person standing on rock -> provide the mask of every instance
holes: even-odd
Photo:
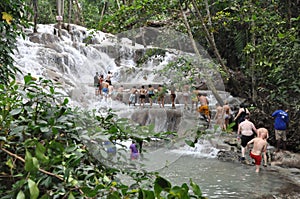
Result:
[[[111,100],[112,100],[112,98],[115,94],[114,86],[112,85],[108,85],[108,99]]]
[[[100,75],[99,80],[99,93],[101,97],[102,95],[102,91],[103,87],[104,77],[103,75]]]
[[[110,71],[108,71],[108,73],[106,77],[105,81],[109,83],[109,85],[112,85],[111,80],[111,79],[113,76],[112,72]]]
[[[189,94],[189,90],[190,86],[188,85],[184,85],[183,88],[183,95],[184,105],[184,109],[188,110],[189,109],[188,104]]]
[[[121,86],[117,89],[116,100],[117,100],[121,102],[123,102],[123,96],[124,86],[123,85],[119,85]]]
[[[254,138],[248,142],[247,143],[246,147],[247,147],[251,144],[253,144],[253,147],[250,153],[250,157],[255,160],[256,171],[257,173],[260,171],[260,167],[262,158],[262,153],[266,152],[267,146],[266,135],[267,137],[268,131],[268,130],[264,128],[259,128],[258,130],[257,128],[257,133],[259,136],[255,138]]]
[[[282,141],[282,143],[283,150],[286,150],[286,139],[287,141],[286,134],[286,129],[287,131],[289,121],[288,110],[284,111],[280,109],[272,113],[272,117],[275,118],[274,124],[275,132],[275,138],[277,142],[277,150],[275,151],[279,152],[281,143]]]
[[[131,90],[130,89],[129,103],[129,107],[131,103],[132,104],[135,106],[136,100],[136,95],[138,91],[137,92],[136,86],[133,86]]]
[[[198,100],[197,95],[198,97],[199,90],[197,90],[197,89],[193,87],[191,93],[191,112],[194,112],[194,110],[197,110],[198,104]]]
[[[263,166],[266,167],[267,167],[267,162],[268,164],[267,158],[268,160],[267,155],[267,150],[263,152],[263,158],[264,162]],[[263,128],[264,124],[261,120],[258,124],[258,128]],[[268,147],[268,141],[267,141],[269,137],[269,133],[267,130],[266,137],[264,139],[266,140],[267,144]],[[258,134],[257,137],[260,137],[260,132],[262,131],[258,132],[260,131],[257,131]]]
[[[250,115],[250,111],[249,111],[244,103],[243,103],[239,105],[241,106],[240,107],[238,112],[234,119],[234,122],[235,120],[238,126],[239,126],[239,124],[245,120],[245,117],[247,114]]]
[[[200,104],[200,106],[199,106],[197,111],[198,111],[200,115],[201,116],[199,117],[204,116],[207,122],[208,122],[208,126],[209,126],[211,118],[210,115],[209,106],[209,102],[207,98],[204,94],[200,93],[199,93],[197,97],[198,97],[198,100]]]
[[[229,124],[230,118],[231,120],[232,114],[231,116],[232,111],[227,101],[226,100],[223,106],[224,116],[224,130],[226,130]]]
[[[139,91],[139,95],[140,93],[139,97],[140,103],[140,107],[144,107],[145,105],[145,100],[147,92],[147,91],[143,85],[142,85]]]
[[[257,130],[254,124],[250,121],[249,122],[250,117],[248,113],[245,117],[245,120],[239,124],[238,129],[238,133],[237,131],[238,136],[241,140],[241,161],[244,162],[245,162],[245,154],[247,143],[254,138],[254,135],[253,130],[257,135]],[[241,134],[241,138],[240,136]]]
[[[176,89],[174,85],[171,85],[170,90],[171,95],[170,93],[170,95],[172,107],[172,109],[175,109],[175,103],[176,95],[175,91]]]
[[[138,149],[136,145],[134,140],[133,140],[129,148],[130,148],[131,152],[131,157],[130,155],[131,159],[132,160],[134,160],[138,159],[139,155]]]
[[[224,114],[223,107],[218,103],[216,103],[216,113],[214,117],[214,121],[215,120],[217,125],[223,130],[224,130]]]
[[[95,94],[97,97],[99,94],[99,74],[97,71],[95,77],[94,75],[94,80]]]
[[[102,93],[104,97],[105,101],[107,100],[109,92],[109,83],[104,81],[102,83]]]
[[[152,108],[153,103],[153,99],[155,95],[154,91],[154,87],[152,85],[148,85],[148,92],[147,90],[150,105],[150,108]]]
[[[164,86],[160,85],[159,84],[157,89],[158,93],[158,98],[157,100],[160,108],[164,108],[164,101],[166,89],[165,90]]]

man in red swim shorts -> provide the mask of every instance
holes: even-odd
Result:
[[[261,163],[262,158],[261,155],[254,155],[251,151],[250,153],[250,157],[255,160],[255,165],[260,165]]]
[[[250,153],[250,157],[254,159],[255,160],[256,172],[259,172],[260,168],[261,161],[262,157],[261,156],[262,152],[265,152],[267,147],[267,142],[265,139],[268,133],[268,130],[264,128],[260,128],[256,130],[259,137],[257,137],[248,142],[246,147],[253,143],[253,147]]]

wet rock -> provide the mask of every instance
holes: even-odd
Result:
[[[239,160],[239,153],[237,151],[231,150],[230,151],[220,150],[217,155],[218,160],[220,160],[228,162],[238,162]]]
[[[138,110],[134,112],[131,116],[131,119],[139,124],[145,126],[143,125],[155,124],[156,128],[160,127],[159,128],[157,132],[164,131],[174,131],[174,132],[178,130],[178,126],[181,122],[182,114],[180,111],[163,109],[141,109],[143,110]]]
[[[239,146],[239,142],[237,138],[228,138],[224,140],[224,144],[225,143],[231,146],[237,146],[235,147]]]
[[[271,194],[265,195],[261,197],[258,198],[262,199],[299,199],[300,197],[300,189],[299,185],[297,185],[290,183],[279,189],[279,193],[277,194]]]
[[[272,154],[272,163],[270,163],[274,166],[279,166],[287,168],[296,168],[300,169],[300,154],[294,153],[287,151],[280,151],[280,152]]]

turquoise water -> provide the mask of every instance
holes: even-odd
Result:
[[[158,170],[162,176],[169,180],[172,184],[180,185],[183,183],[189,183],[190,178],[199,185],[202,191],[203,195],[209,198],[249,198],[247,199],[258,198],[266,194],[274,194],[278,193],[279,189],[289,184],[288,180],[284,178],[277,172],[271,168],[262,168],[260,173],[255,173],[255,166],[251,166],[237,163],[223,162],[213,158],[196,157],[192,155],[184,155],[163,169]]]
[[[199,185],[202,191],[203,195],[209,198],[226,199],[230,198],[237,199],[241,199],[245,198],[250,199],[257,199],[267,195],[277,195],[281,190],[286,188],[293,184],[290,179],[288,179],[284,173],[278,171],[277,167],[271,166],[265,167],[261,166],[261,171],[256,174],[254,165],[247,165],[237,162],[225,162],[217,159],[217,150],[210,145],[209,142],[201,142],[201,144],[196,144],[196,147],[192,148],[184,145],[171,149],[166,145],[154,147],[149,147],[145,146],[146,151],[143,155],[137,162],[139,162],[143,164],[142,168],[151,171],[158,171],[162,177],[164,177],[172,183],[172,185],[177,185],[181,186],[184,183],[189,184],[190,179]],[[130,153],[128,150],[128,158]]]

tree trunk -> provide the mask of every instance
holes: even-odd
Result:
[[[69,1],[68,16],[68,30],[70,33],[70,28],[72,13],[72,2],[74,1],[70,0]]]
[[[78,0],[75,0],[76,5],[77,9],[76,16],[76,24],[82,24],[80,23],[84,21],[81,20],[81,10]]]
[[[61,2],[62,4],[61,0],[57,0],[57,16],[60,16],[58,17],[62,16],[62,6]],[[61,20],[59,19],[57,19],[58,23],[58,36],[61,37]]]
[[[108,5],[108,2],[106,1],[105,0],[104,5],[101,12],[100,21],[102,21],[104,15]]]
[[[38,0],[33,0],[34,15],[34,33],[37,33],[37,25],[38,11]]]
[[[190,39],[194,50],[196,55],[200,61],[201,59],[201,55],[197,47],[194,39],[186,16],[181,5],[180,6],[181,12],[183,16],[185,25],[187,29],[189,36]],[[218,93],[213,83],[210,78],[207,78],[206,81],[207,86],[212,92],[214,96],[220,105],[223,106],[224,104],[224,103],[222,99]],[[207,77],[209,77],[209,74],[203,74]]]
[[[252,95],[251,97],[253,102],[256,102],[257,98],[257,88],[256,83],[255,62],[255,54],[253,51],[251,58],[251,64],[250,68],[251,72],[251,79],[252,91]],[[252,35],[251,36],[251,44],[254,48],[256,46],[255,35],[255,22],[252,16],[251,27],[251,31],[250,31]],[[251,13],[255,12],[254,11],[251,8]],[[252,6],[250,7],[252,8]]]
[[[196,13],[201,22],[201,24],[203,28],[207,38],[209,42],[219,63],[226,74],[229,75],[229,72],[225,64],[222,59],[216,46],[213,33],[210,33],[206,25],[202,15],[199,10],[195,2],[195,0],[192,0],[192,4],[194,8],[196,11]],[[207,0],[206,1],[207,6],[206,10],[208,11],[208,15],[210,15],[209,13],[209,9],[208,5]]]
[[[61,4],[61,16],[64,16],[64,0],[60,0],[62,1]]]

